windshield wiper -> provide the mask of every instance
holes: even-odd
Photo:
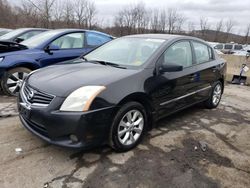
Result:
[[[122,66],[118,64],[105,61],[97,60],[92,60],[88,61],[85,57],[84,60],[86,60],[88,62],[94,63],[98,63],[103,65],[110,66],[118,68],[127,69],[127,68]]]

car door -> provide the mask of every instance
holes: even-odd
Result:
[[[168,72],[162,73],[158,75],[155,81],[156,88],[153,93],[153,97],[154,101],[157,101],[158,113],[159,117],[162,117],[168,114],[176,111],[189,105],[193,103],[193,95],[195,91],[197,86],[196,71],[195,67],[193,65],[193,55],[190,41],[186,40],[182,40],[175,43],[170,46],[163,54],[159,60],[158,66],[165,64],[175,64],[183,66],[183,70],[178,72]]]
[[[211,92],[211,87],[214,82],[220,77],[219,69],[221,65],[219,64],[215,58],[214,52],[211,47],[206,44],[199,41],[194,41],[193,39],[192,44],[192,45],[194,52],[195,61],[197,72],[198,76],[199,75],[197,91],[195,98],[196,101],[200,101],[206,99],[209,95],[210,90]]]
[[[40,61],[41,66],[46,66],[65,61],[69,60],[74,59],[88,52],[88,51],[85,47],[85,33],[83,32],[73,32],[75,33],[70,33],[62,36],[56,39],[48,45],[47,49],[44,50],[44,53],[41,58]]]

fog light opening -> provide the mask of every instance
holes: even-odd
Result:
[[[78,140],[77,136],[72,134],[71,136],[70,134],[70,140],[73,142],[78,142]]]

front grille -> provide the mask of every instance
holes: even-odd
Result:
[[[27,102],[33,105],[48,106],[54,98],[54,96],[49,94],[47,94],[43,92],[41,92],[31,87],[27,84],[25,84],[23,88],[23,93],[22,93],[25,98]]]

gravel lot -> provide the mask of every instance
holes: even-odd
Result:
[[[49,187],[53,188],[62,187],[76,188],[81,187],[150,187],[176,187],[180,188],[199,187],[250,187],[250,87],[227,85],[220,107],[214,110],[208,110],[199,105],[188,109],[160,121],[157,127],[148,133],[142,144],[132,151],[119,154],[115,153],[107,147],[97,148],[90,151],[78,151],[52,146],[35,137],[22,127],[18,118],[15,105],[15,99],[1,96],[0,98],[0,188]],[[207,144],[206,150],[202,151],[200,145]],[[21,148],[22,152],[16,152],[15,148]]]

